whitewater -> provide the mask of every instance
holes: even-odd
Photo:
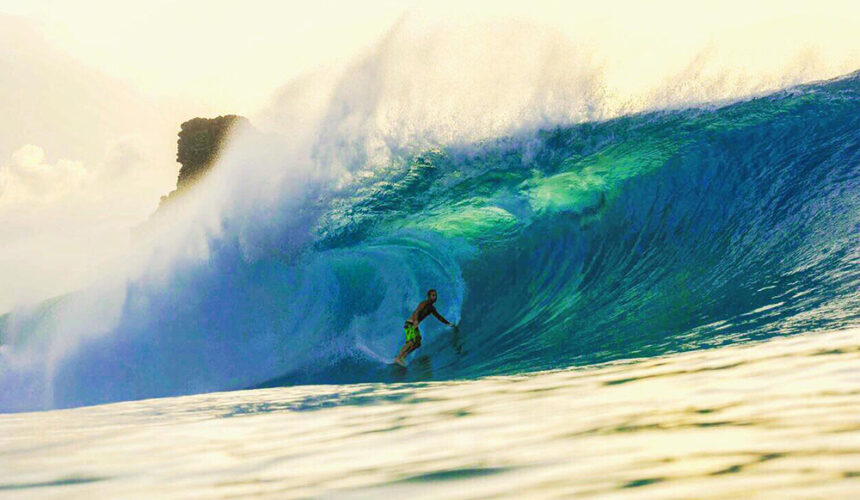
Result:
[[[328,134],[297,145],[254,129],[243,130],[199,190],[143,228],[128,268],[84,289],[0,316],[0,458],[0,495],[54,497],[370,497],[405,495],[427,498],[544,497],[650,498],[785,497],[852,498],[859,494],[860,444],[858,353],[860,298],[860,73],[737,100],[679,109],[645,110],[597,120],[587,105],[578,120],[529,122],[503,134],[452,138],[379,133],[353,119],[337,90],[320,120]],[[388,365],[403,341],[402,323],[429,287],[439,290],[438,312],[460,325],[454,332],[430,321],[422,325],[425,342],[404,372]]]

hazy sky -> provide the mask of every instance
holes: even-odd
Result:
[[[136,1],[97,0],[68,1],[62,0],[1,0],[0,10],[21,15],[35,21],[50,40],[61,49],[110,75],[133,83],[137,88],[153,97],[166,96],[179,98],[210,114],[234,112],[248,114],[263,104],[276,88],[301,73],[354,54],[356,50],[377,40],[407,8],[407,2],[389,0],[362,2],[332,1],[241,1],[160,0]]]
[[[127,81],[148,95],[179,98],[193,108],[211,114],[227,112],[252,113],[267,101],[274,89],[296,76],[325,64],[341,62],[375,43],[404,12],[420,12],[445,20],[512,18],[528,19],[557,29],[569,36],[599,40],[603,50],[615,55],[636,54],[632,58],[615,57],[623,62],[617,84],[634,87],[639,79],[660,73],[652,68],[679,62],[688,55],[683,49],[699,50],[708,40],[735,38],[736,45],[770,46],[776,53],[800,42],[825,50],[837,45],[846,51],[851,43],[860,44],[856,21],[860,21],[860,2],[845,0],[819,2],[774,0],[745,1],[574,1],[410,2],[392,0],[324,1],[245,0],[241,2],[212,0],[151,0],[146,2],[106,0],[1,0],[0,10],[32,19],[60,49],[111,76]],[[761,54],[754,50],[733,53],[738,59],[754,59]]]
[[[176,181],[176,133],[182,120],[235,112],[251,117],[258,126],[292,126],[298,133],[311,112],[327,107],[325,86],[338,84],[350,112],[369,112],[362,124],[431,131],[441,138],[458,136],[468,120],[494,134],[525,115],[519,107],[532,92],[542,97],[547,117],[576,118],[565,106],[578,99],[583,68],[593,71],[610,113],[728,99],[860,70],[860,1],[648,1],[529,2],[273,1],[234,1],[0,0],[0,217],[0,314],[16,303],[33,302],[80,286],[97,276],[102,263],[121,254],[129,242],[129,229],[147,218]],[[434,94],[415,94],[415,82],[422,82]],[[437,126],[459,124],[446,136]],[[349,94],[353,78],[368,76]]]

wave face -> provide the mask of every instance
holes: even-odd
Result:
[[[652,113],[529,133],[474,144],[449,146],[398,159],[347,186],[322,190],[291,210],[312,215],[300,217],[310,236],[302,239],[300,253],[281,227],[262,228],[267,249],[248,258],[242,234],[211,236],[207,260],[175,267],[165,280],[134,279],[108,296],[121,304],[114,316],[101,312],[105,302],[84,292],[0,319],[7,363],[0,374],[7,392],[0,397],[3,408],[64,407],[113,401],[282,384],[440,379],[516,373],[702,348],[856,324],[860,311],[860,73],[718,108]],[[404,375],[386,365],[403,343],[402,323],[430,287],[439,290],[438,310],[460,328],[452,333],[430,317],[422,326],[425,341]],[[104,329],[69,346],[61,341],[71,317],[82,313],[104,318]]]

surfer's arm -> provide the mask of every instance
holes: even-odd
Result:
[[[436,318],[444,324],[450,326],[452,326],[452,324],[438,313],[434,307],[431,311],[431,312]]]

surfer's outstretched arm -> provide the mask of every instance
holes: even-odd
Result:
[[[431,312],[436,318],[444,324],[449,326],[453,326],[452,324],[438,313],[434,307]]]

